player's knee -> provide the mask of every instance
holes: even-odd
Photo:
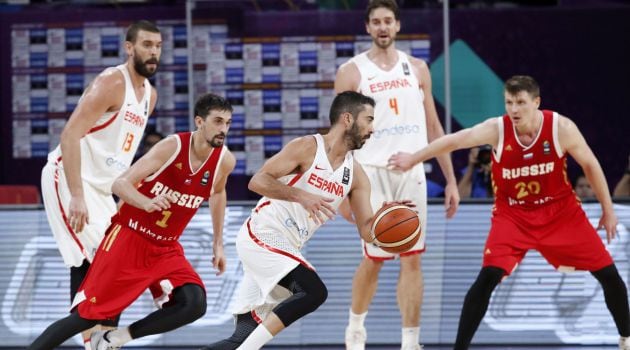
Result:
[[[323,284],[313,292],[311,293],[313,304],[317,305],[316,308],[322,305],[326,301],[328,296],[328,292],[327,287]]]
[[[202,317],[206,313],[207,307],[205,292],[203,290],[200,286],[193,284],[189,284],[181,287],[181,291],[176,292],[176,303],[181,305],[181,313],[187,316],[191,321],[191,322]]]
[[[492,293],[494,289],[498,284],[505,273],[505,270],[495,267],[484,267],[480,272],[476,280],[470,288],[466,297],[470,296],[472,298],[489,298]]]

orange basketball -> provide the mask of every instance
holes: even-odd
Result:
[[[414,246],[420,237],[421,231],[421,226],[420,219],[417,213],[408,207],[400,204],[388,204],[379,209],[375,215],[372,227],[372,232],[375,238],[374,243],[382,249],[388,252],[397,254],[406,252]]]

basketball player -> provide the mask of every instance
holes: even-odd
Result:
[[[95,325],[99,321],[116,317],[149,287],[160,309],[125,328],[94,333],[91,340],[93,348],[97,350],[118,348],[133,339],[169,331],[194,321],[206,312],[206,297],[203,282],[186,259],[178,239],[204,200],[208,198],[213,222],[213,265],[221,275],[225,268],[222,234],[226,202],[225,183],[235,164],[235,157],[223,146],[232,116],[232,107],[224,98],[210,94],[200,97],[195,106],[196,132],[175,134],[159,142],[144,156],[114,181],[113,190],[124,202],[107,230],[105,238],[99,247],[92,265],[73,302],[73,311],[69,316],[52,324],[31,344],[30,349],[51,349],[58,346],[71,336]]]
[[[160,31],[154,24],[147,21],[139,21],[132,24],[127,31],[125,45],[128,58],[126,63],[106,69],[94,79],[87,88],[65,126],[61,135],[61,143],[48,156],[48,161],[42,171],[42,187],[43,199],[50,226],[65,264],[70,268],[70,296],[72,300],[87,271],[89,266],[116,209],[111,192],[111,186],[114,179],[129,167],[143,134],[149,116],[155,107],[158,94],[147,79],[155,74],[159,64],[162,42]],[[86,349],[90,350],[90,331],[83,334]],[[106,325],[115,326],[118,319],[107,321]]]
[[[239,291],[237,310],[238,315],[236,329],[232,337],[206,347],[213,350],[241,349],[250,350],[259,349],[281,331],[297,320],[318,308],[327,299],[327,289],[312,266],[301,253],[301,249],[323,223],[334,216],[340,203],[347,197],[354,211],[360,235],[367,241],[372,241],[370,230],[372,211],[369,201],[370,189],[368,180],[360,165],[354,160],[351,151],[359,149],[372,134],[374,99],[352,91],[347,91],[336,96],[329,113],[331,126],[329,133],[304,136],[291,141],[278,153],[268,160],[250,181],[249,188],[263,196],[242,227],[237,237],[237,251],[244,268],[244,276]],[[252,332],[252,319],[257,324]]]
[[[397,299],[402,318],[402,349],[419,349],[419,333],[420,315],[423,293],[423,281],[420,255],[425,248],[427,190],[423,165],[419,164],[410,172],[403,173],[387,169],[387,160],[395,151],[402,150],[413,153],[444,133],[438,118],[432,95],[430,71],[425,61],[409,56],[395,48],[395,38],[400,29],[399,10],[395,0],[375,0],[369,2],[365,17],[366,30],[373,40],[370,50],[356,56],[339,68],[335,82],[335,90],[339,92],[349,90],[358,91],[374,98],[376,102],[373,138],[361,149],[355,152],[356,159],[363,166],[372,186],[371,204],[375,211],[385,201],[394,201],[404,198],[411,199],[418,209],[423,226],[422,235],[417,244],[408,252],[401,254],[388,253],[371,244],[363,243],[363,258],[353,278],[352,301],[345,341],[347,349],[364,350],[367,335],[364,324],[368,309],[377,288],[379,273],[385,261],[400,257],[400,272],[397,290]],[[457,184],[449,155],[443,155],[437,159],[447,182],[445,189],[445,204],[447,217],[453,217],[459,203]]]
[[[584,213],[566,175],[567,154],[572,156],[582,168],[602,208],[602,216],[597,227],[606,229],[608,242],[615,237],[617,220],[603,172],[596,158],[577,127],[571,120],[552,111],[538,109],[540,104],[540,91],[537,82],[529,76],[515,76],[506,81],[504,90],[506,115],[489,119],[475,126],[441,138],[414,154],[401,152],[391,157],[389,165],[396,169],[406,171],[421,161],[458,149],[487,144],[492,145],[492,175],[495,192],[495,204],[492,215],[492,223],[483,254],[483,267],[467,294],[464,301],[454,350],[467,349],[487,309],[492,292],[499,282],[513,271],[529,249],[536,249],[559,271],[587,270],[598,280],[603,289],[605,301],[620,334],[619,349],[630,350],[630,320],[626,288],[610,255]]]

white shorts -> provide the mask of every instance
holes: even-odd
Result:
[[[107,228],[110,224],[110,220],[116,211],[116,205],[111,194],[107,194],[95,189],[89,184],[83,183],[83,189],[89,217],[89,222],[84,228],[82,232],[77,233],[72,230],[68,218],[68,207],[71,196],[68,188],[63,169],[53,163],[49,162],[43,167],[41,180],[43,200],[51,230],[56,241],[66,267],[81,266],[84,260],[91,262]]]
[[[237,236],[236,243],[237,253],[243,265],[244,276],[239,288],[237,300],[232,310],[233,314],[240,314],[255,311],[260,319],[264,319],[269,311],[276,305],[291,295],[289,291],[278,284],[287,274],[301,264],[310,269],[315,270],[299,251],[280,233],[267,231],[252,232],[249,218],[241,228]]]
[[[407,252],[400,254],[389,253],[381,249],[374,244],[368,244],[362,241],[363,251],[363,255],[368,258],[376,260],[386,260],[393,259],[397,256],[404,256],[422,253],[425,249],[425,245],[427,213],[427,188],[423,165],[419,164],[409,171],[405,172],[394,171],[385,168],[366,165],[362,166],[368,177],[371,185],[371,204],[375,213],[382,206],[383,202],[388,202],[396,200],[411,200],[415,205],[415,209],[419,214],[422,227],[421,231],[421,235],[417,243]]]

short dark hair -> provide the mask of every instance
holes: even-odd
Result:
[[[540,88],[538,84],[534,78],[530,76],[524,75],[517,75],[513,76],[506,81],[504,85],[504,90],[511,95],[515,95],[522,91],[526,92],[533,98],[540,97]]]
[[[194,107],[195,115],[200,117],[205,120],[212,110],[223,111],[227,111],[231,113],[233,109],[230,103],[224,98],[218,95],[212,93],[208,93],[199,97],[196,102]]]
[[[136,41],[138,32],[142,30],[154,33],[160,33],[159,28],[153,23],[149,21],[145,20],[140,20],[132,23],[128,28],[126,34],[126,41],[133,43]]]
[[[337,95],[334,99],[331,105],[329,117],[331,126],[335,125],[338,121],[342,113],[349,113],[355,118],[365,109],[365,105],[375,106],[375,102],[373,98],[354,91],[346,91]]]
[[[366,9],[365,14],[365,23],[369,23],[370,14],[374,10],[378,8],[384,8],[388,9],[392,11],[396,20],[400,20],[400,13],[399,8],[395,0],[370,0]]]

